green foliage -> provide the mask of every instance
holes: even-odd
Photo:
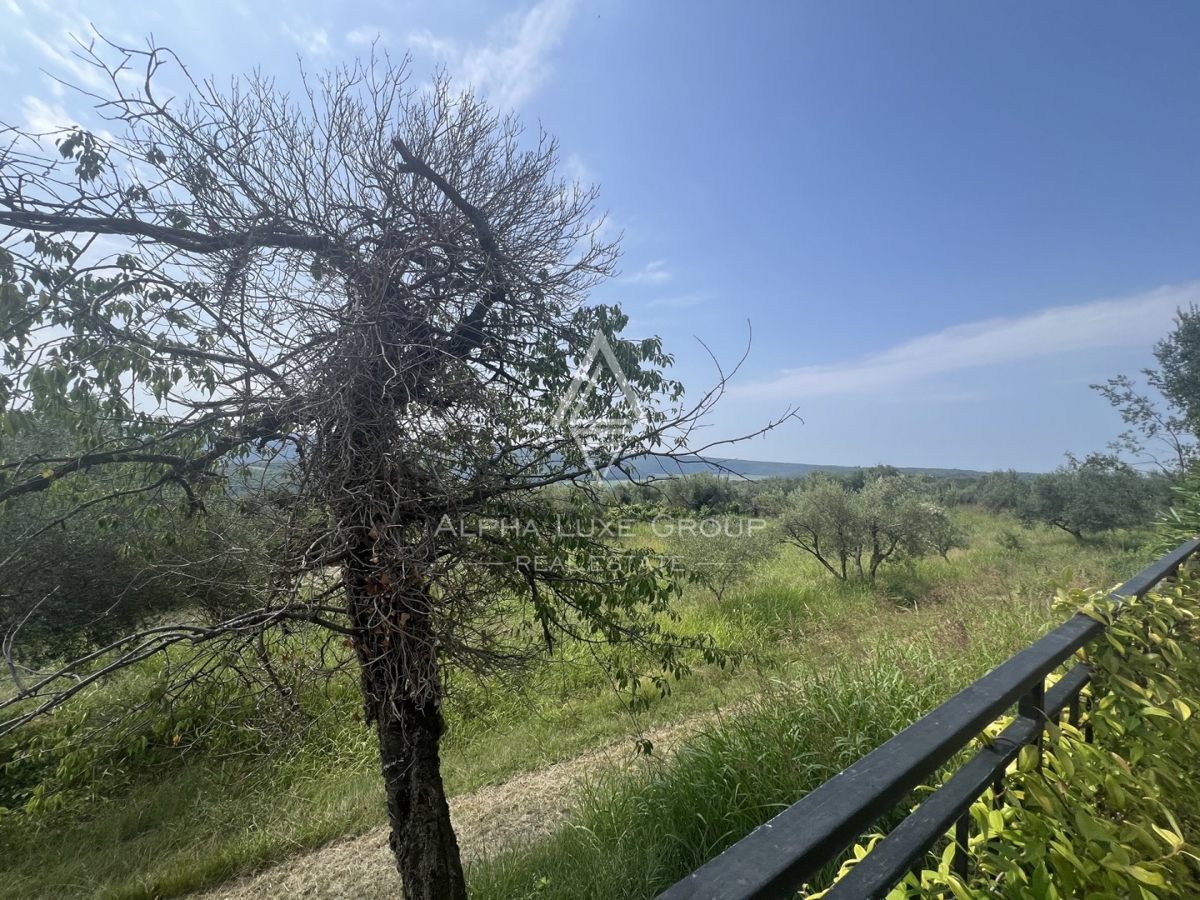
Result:
[[[1169,482],[1162,477],[1144,475],[1114,456],[1093,453],[1081,461],[1068,453],[1067,463],[1052,473],[1027,478],[1013,470],[991,472],[977,480],[974,492],[976,502],[994,515],[1008,514],[1018,518],[1027,526],[1041,524],[1060,529],[1081,539],[1086,535],[1119,528],[1133,528],[1148,525],[1169,494]],[[1001,536],[1005,549],[1020,550],[1021,539],[1012,531]]]
[[[133,509],[110,503],[74,514],[53,495],[15,499],[0,516],[0,546],[12,549],[5,565],[0,567],[0,633],[8,636],[11,655],[28,666],[74,657],[123,637],[152,619],[187,610],[230,611],[250,603],[252,586],[263,579],[262,550],[252,520],[225,503],[214,503],[208,515],[190,516],[178,507]]]
[[[1056,602],[1060,608],[1080,611],[1108,624],[1108,631],[1083,655],[1095,671],[1086,723],[1094,730],[1094,744],[1070,724],[1050,723],[1044,756],[1028,745],[1010,767],[1001,798],[989,792],[972,806],[971,875],[964,881],[950,870],[955,849],[949,845],[918,874],[912,874],[888,895],[893,900],[951,895],[962,900],[990,898],[1157,898],[1190,896],[1200,877],[1200,770],[1200,731],[1193,713],[1200,709],[1200,572],[1185,568],[1178,579],[1142,599],[1129,599],[1119,608],[1102,593],[1060,586]],[[865,855],[878,837],[856,850],[843,873]],[[985,741],[995,737],[1012,719],[1004,719],[989,727]]]
[[[1182,411],[1189,430],[1193,434],[1200,434],[1200,310],[1192,303],[1187,310],[1178,310],[1174,330],[1156,345],[1154,354],[1161,367],[1161,392],[1173,407]]]
[[[1171,506],[1159,515],[1154,526],[1159,538],[1154,547],[1160,552],[1164,552],[1200,535],[1200,469],[1192,469],[1180,483],[1172,486]]]
[[[1014,523],[967,509],[958,514],[975,534],[968,551],[910,563],[925,593],[901,611],[861,583],[832,581],[810,556],[788,547],[717,605],[705,590],[689,587],[674,605],[682,631],[712,633],[723,645],[751,652],[758,662],[733,669],[702,666],[664,698],[651,689],[642,727],[670,724],[722,707],[725,712],[710,731],[738,728],[744,714],[773,716],[777,721],[724,737],[730,773],[708,768],[692,789],[716,809],[737,805],[749,821],[756,806],[763,821],[792,794],[721,797],[722,785],[745,790],[731,774],[763,768],[757,784],[807,784],[804,766],[835,767],[837,745],[851,755],[906,723],[891,715],[916,690],[920,711],[952,694],[1044,632],[1060,619],[1044,601],[1045,573],[1071,565],[1087,581],[1112,584],[1149,561],[1139,534],[1112,533],[1084,544],[1049,528],[1021,533],[1026,550],[1018,556],[999,551],[995,535]],[[160,740],[122,763],[109,756],[69,790],[59,809],[26,814],[18,805],[0,824],[0,873],[6,897],[43,900],[172,897],[236,876],[382,824],[377,755],[370,731],[351,717],[361,709],[356,678],[349,672],[305,688],[283,646],[269,645],[282,682],[296,687],[302,714],[296,718],[272,692],[261,695],[277,712],[248,706],[189,708],[206,690],[176,698],[173,716],[196,720],[211,713],[215,726],[234,733],[195,741],[186,733],[177,747]],[[587,646],[568,645],[524,674],[526,681],[450,679],[444,772],[451,795],[466,792],[628,737],[637,728]],[[595,843],[583,858],[517,848],[478,865],[471,882],[481,898],[526,898],[538,877],[550,880],[537,897],[617,897],[605,887],[625,883],[628,896],[648,897],[688,871],[680,860],[703,858],[703,848],[677,848],[682,835],[708,836],[681,801],[657,831],[635,833],[618,845]],[[100,722],[118,697],[145,698],[149,685],[117,691],[117,686],[79,701]],[[626,780],[616,772],[592,782],[585,808],[599,804]],[[825,713],[805,699],[816,682],[830,684],[830,698],[848,705]],[[893,576],[911,577],[906,566],[882,570],[882,587],[890,596]],[[663,550],[647,524],[632,541]],[[306,665],[315,665],[323,643],[309,636]],[[261,742],[230,753],[231,741],[252,738],[263,731]],[[664,752],[657,742],[647,765],[657,769]],[[746,707],[744,698],[765,691],[763,702]],[[118,763],[124,773],[110,782],[105,772]],[[849,721],[851,732],[818,733]],[[808,747],[815,755],[791,756],[796,747]]]
[[[1024,550],[1026,546],[1026,542],[1021,535],[1012,529],[1005,529],[998,534],[997,542],[1000,547],[1008,552],[1018,553]]]
[[[0,808],[29,825],[45,824],[48,815],[65,812],[77,814],[102,799],[129,787],[134,778],[178,764],[180,758],[203,756],[228,759],[243,755],[261,758],[286,746],[308,719],[300,704],[314,713],[328,706],[330,694],[352,693],[354,686],[303,677],[306,668],[302,636],[273,637],[256,646],[231,650],[219,656],[197,655],[180,648],[146,659],[101,695],[67,703],[43,718],[0,739]],[[259,668],[268,657],[274,657],[275,685],[253,687],[244,672]],[[187,687],[166,688],[170,682],[185,682]]]
[[[697,513],[722,512],[738,512],[737,500],[738,492],[733,482],[727,477],[720,477],[706,472],[679,478],[671,478],[662,485],[662,493],[667,506],[672,509]]]
[[[1031,484],[1028,499],[1018,514],[1028,523],[1039,522],[1059,528],[1079,538],[1089,533],[1148,524],[1167,498],[1168,484],[1164,478],[1144,475],[1114,456],[1093,453],[1081,461],[1068,454],[1068,462],[1053,473],[1038,476]]]
[[[679,519],[672,523],[673,534],[666,541],[665,552],[674,567],[685,573],[691,581],[708,588],[720,603],[728,589],[751,578],[779,551],[778,537],[764,520],[749,520],[726,516],[696,521]]]
[[[171,482],[134,501],[125,492],[139,477],[127,467],[114,467],[102,481],[77,473],[58,479],[46,490],[12,497],[0,506],[0,633],[4,638],[6,656],[26,666],[71,658],[116,640],[150,619],[185,610],[221,611],[242,608],[254,584],[263,580],[265,543],[252,513],[241,504],[212,496],[201,506]],[[74,445],[66,427],[53,416],[26,417],[21,433],[4,437],[0,444],[0,469],[26,466],[39,457],[69,458]]]
[[[979,479],[976,492],[977,501],[986,509],[993,514],[1007,513],[1017,515],[1027,506],[1030,489],[1029,480],[1022,478],[1014,469],[1005,471],[997,471],[984,475]]]
[[[946,510],[934,503],[919,480],[882,470],[868,474],[857,491],[853,480],[822,478],[810,479],[804,488],[778,500],[782,538],[814,557],[829,573],[842,580],[855,576],[873,582],[883,562],[919,557],[933,550],[944,556],[965,542],[965,533],[954,523]]]
[[[1130,429],[1119,436],[1113,447],[1144,458],[1172,477],[1181,477],[1196,459],[1197,449],[1196,436],[1200,434],[1200,310],[1192,303],[1187,310],[1177,310],[1174,330],[1155,345],[1154,355],[1161,368],[1143,370],[1147,385],[1166,402],[1165,412],[1151,395],[1142,392],[1129,376],[1119,375],[1102,384],[1091,385],[1117,409]]]

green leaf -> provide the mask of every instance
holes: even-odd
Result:
[[[1157,825],[1153,825],[1153,830],[1166,842],[1173,852],[1178,851],[1185,843],[1184,839],[1181,835]]]
[[[1032,745],[1024,745],[1018,753],[1017,767],[1020,772],[1032,772],[1036,770],[1039,762],[1040,754],[1038,748]]]
[[[1075,812],[1075,822],[1080,834],[1087,840],[1105,843],[1111,839],[1110,833],[1100,825],[1098,821],[1084,810],[1080,809]]]
[[[1165,884],[1165,880],[1161,874],[1146,869],[1139,865],[1131,865],[1126,868],[1127,872],[1141,882],[1149,885],[1160,886]]]

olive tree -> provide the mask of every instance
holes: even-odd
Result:
[[[664,551],[673,567],[694,582],[708,589],[720,604],[731,587],[748,579],[778,554],[779,540],[766,520],[725,516],[697,520],[677,519],[670,523],[671,533],[665,542]]]
[[[1173,479],[1180,480],[1195,460],[1198,450],[1196,437],[1200,436],[1200,310],[1193,304],[1186,310],[1178,309],[1173,330],[1155,345],[1153,352],[1159,367],[1141,370],[1151,393],[1144,392],[1130,376],[1119,375],[1102,384],[1092,384],[1091,388],[1101,393],[1120,413],[1129,430],[1120,435],[1111,448],[1139,457]]]
[[[617,682],[633,685],[642,670],[661,683],[686,671],[693,652],[721,659],[710,639],[672,634],[661,624],[679,585],[644,556],[581,530],[555,530],[543,488],[593,478],[596,463],[682,453],[692,428],[719,397],[723,380],[690,407],[664,371],[671,361],[656,338],[626,340],[620,309],[585,303],[590,288],[613,271],[617,247],[603,237],[593,189],[557,177],[557,146],[438,77],[425,89],[409,86],[404,66],[373,60],[330,71],[293,99],[259,75],[225,89],[191,79],[169,50],[107,47],[89,53],[110,87],[95,99],[105,130],[73,130],[57,143],[5,126],[0,151],[0,410],[8,433],[57,417],[74,437],[69,451],[6,456],[0,464],[0,502],[45,491],[176,506],[198,517],[240,472],[273,465],[287,469],[286,485],[261,507],[272,512],[273,567],[255,604],[227,617],[177,620],[137,631],[28,684],[0,705],[11,714],[0,730],[16,728],[125,666],[171,647],[206,652],[281,626],[325,628],[349,644],[358,662],[366,720],[376,728],[394,850],[406,896],[463,899],[466,890],[438,762],[447,669],[510,673],[563,640],[631,644]],[[602,338],[612,361],[581,374]],[[587,431],[586,424],[619,415],[626,427]]]
[[[848,567],[851,561],[860,558],[862,543],[862,527],[856,498],[840,480],[819,478],[809,479],[804,489],[779,497],[776,504],[779,511],[779,524],[782,540],[795,546],[814,557],[828,572],[841,580],[846,580],[851,571]]]
[[[980,477],[977,489],[977,500],[992,514],[1006,513],[1017,515],[1027,506],[1030,490],[1030,481],[1021,477],[1014,469],[993,471]]]
[[[886,473],[867,478],[860,490],[852,490],[851,485],[836,479],[815,479],[803,490],[794,492],[783,501],[780,522],[782,539],[811,555],[831,574],[843,581],[853,577],[874,581],[881,565],[889,560],[923,555],[931,550],[947,551],[959,541],[949,523],[949,514],[925,495],[912,478]]]
[[[1028,523],[1043,523],[1062,530],[1081,540],[1088,534],[1116,528],[1146,525],[1166,502],[1168,481],[1160,476],[1146,476],[1113,455],[1091,454],[1081,461],[1070,454],[1066,463],[1054,472],[1038,476],[1032,483],[1029,498],[1021,517]]]

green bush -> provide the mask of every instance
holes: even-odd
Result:
[[[289,752],[303,728],[334,707],[338,710],[337,728],[350,727],[348,712],[356,707],[353,679],[331,670],[315,671],[303,631],[215,654],[197,654],[182,646],[143,661],[129,670],[123,678],[94,695],[77,698],[46,716],[0,738],[0,819],[19,817],[27,827],[43,823],[49,814],[81,812],[100,799],[118,794],[136,780],[159,774],[188,757],[266,759],[268,755]],[[264,658],[270,658],[274,683],[264,674]]]
[[[950,871],[955,850],[948,835],[942,852],[930,859],[930,867],[910,875],[888,895],[890,900],[952,896],[962,900],[1088,897],[1098,900],[1194,896],[1200,877],[1200,733],[1193,713],[1200,708],[1200,571],[1191,568],[1158,593],[1127,601],[1114,621],[1115,604],[1103,594],[1060,587],[1057,603],[1108,623],[1108,631],[1083,656],[1095,670],[1087,722],[1094,731],[1094,744],[1078,728],[1051,722],[1041,765],[1035,747],[1026,746],[1008,772],[1002,798],[989,792],[972,806],[971,875],[964,881]],[[881,837],[877,835],[856,851],[841,872],[849,870]],[[991,740],[1011,719],[991,725],[983,741]]]
[[[773,529],[768,529],[764,520],[749,520],[727,516],[700,520],[677,520],[672,525],[673,534],[665,540],[665,552],[673,568],[712,592],[718,603],[722,601],[727,591],[735,585],[746,581],[756,574],[779,552],[779,541]]]
[[[191,515],[171,504],[139,513],[114,503],[97,506],[70,516],[74,502],[50,495],[18,499],[0,510],[0,547],[4,548],[0,570],[0,635],[9,638],[14,657],[29,666],[42,666],[52,660],[75,658],[129,634],[146,622],[179,610],[218,612],[250,603],[256,585],[265,581],[262,543],[254,521],[227,502],[213,501],[207,513]]]
[[[1184,542],[1200,535],[1200,467],[1189,472],[1181,483],[1173,487],[1170,507],[1157,518],[1155,529],[1159,536],[1155,549],[1159,552],[1166,552]]]

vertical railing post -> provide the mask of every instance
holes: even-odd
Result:
[[[1086,717],[1084,729],[1084,736],[1085,742],[1089,744],[1094,743],[1094,733],[1092,719],[1092,713],[1094,705],[1093,699],[1090,694],[1086,702]]]
[[[1030,692],[1021,698],[1018,704],[1018,716],[1034,721],[1038,726],[1035,737],[1032,742],[1036,746],[1038,753],[1038,765],[1040,769],[1046,721],[1045,706],[1045,681],[1042,677],[1033,687]]]
[[[955,851],[952,863],[954,873],[966,883],[969,872],[969,836],[970,814],[968,809],[957,821],[955,832]]]

